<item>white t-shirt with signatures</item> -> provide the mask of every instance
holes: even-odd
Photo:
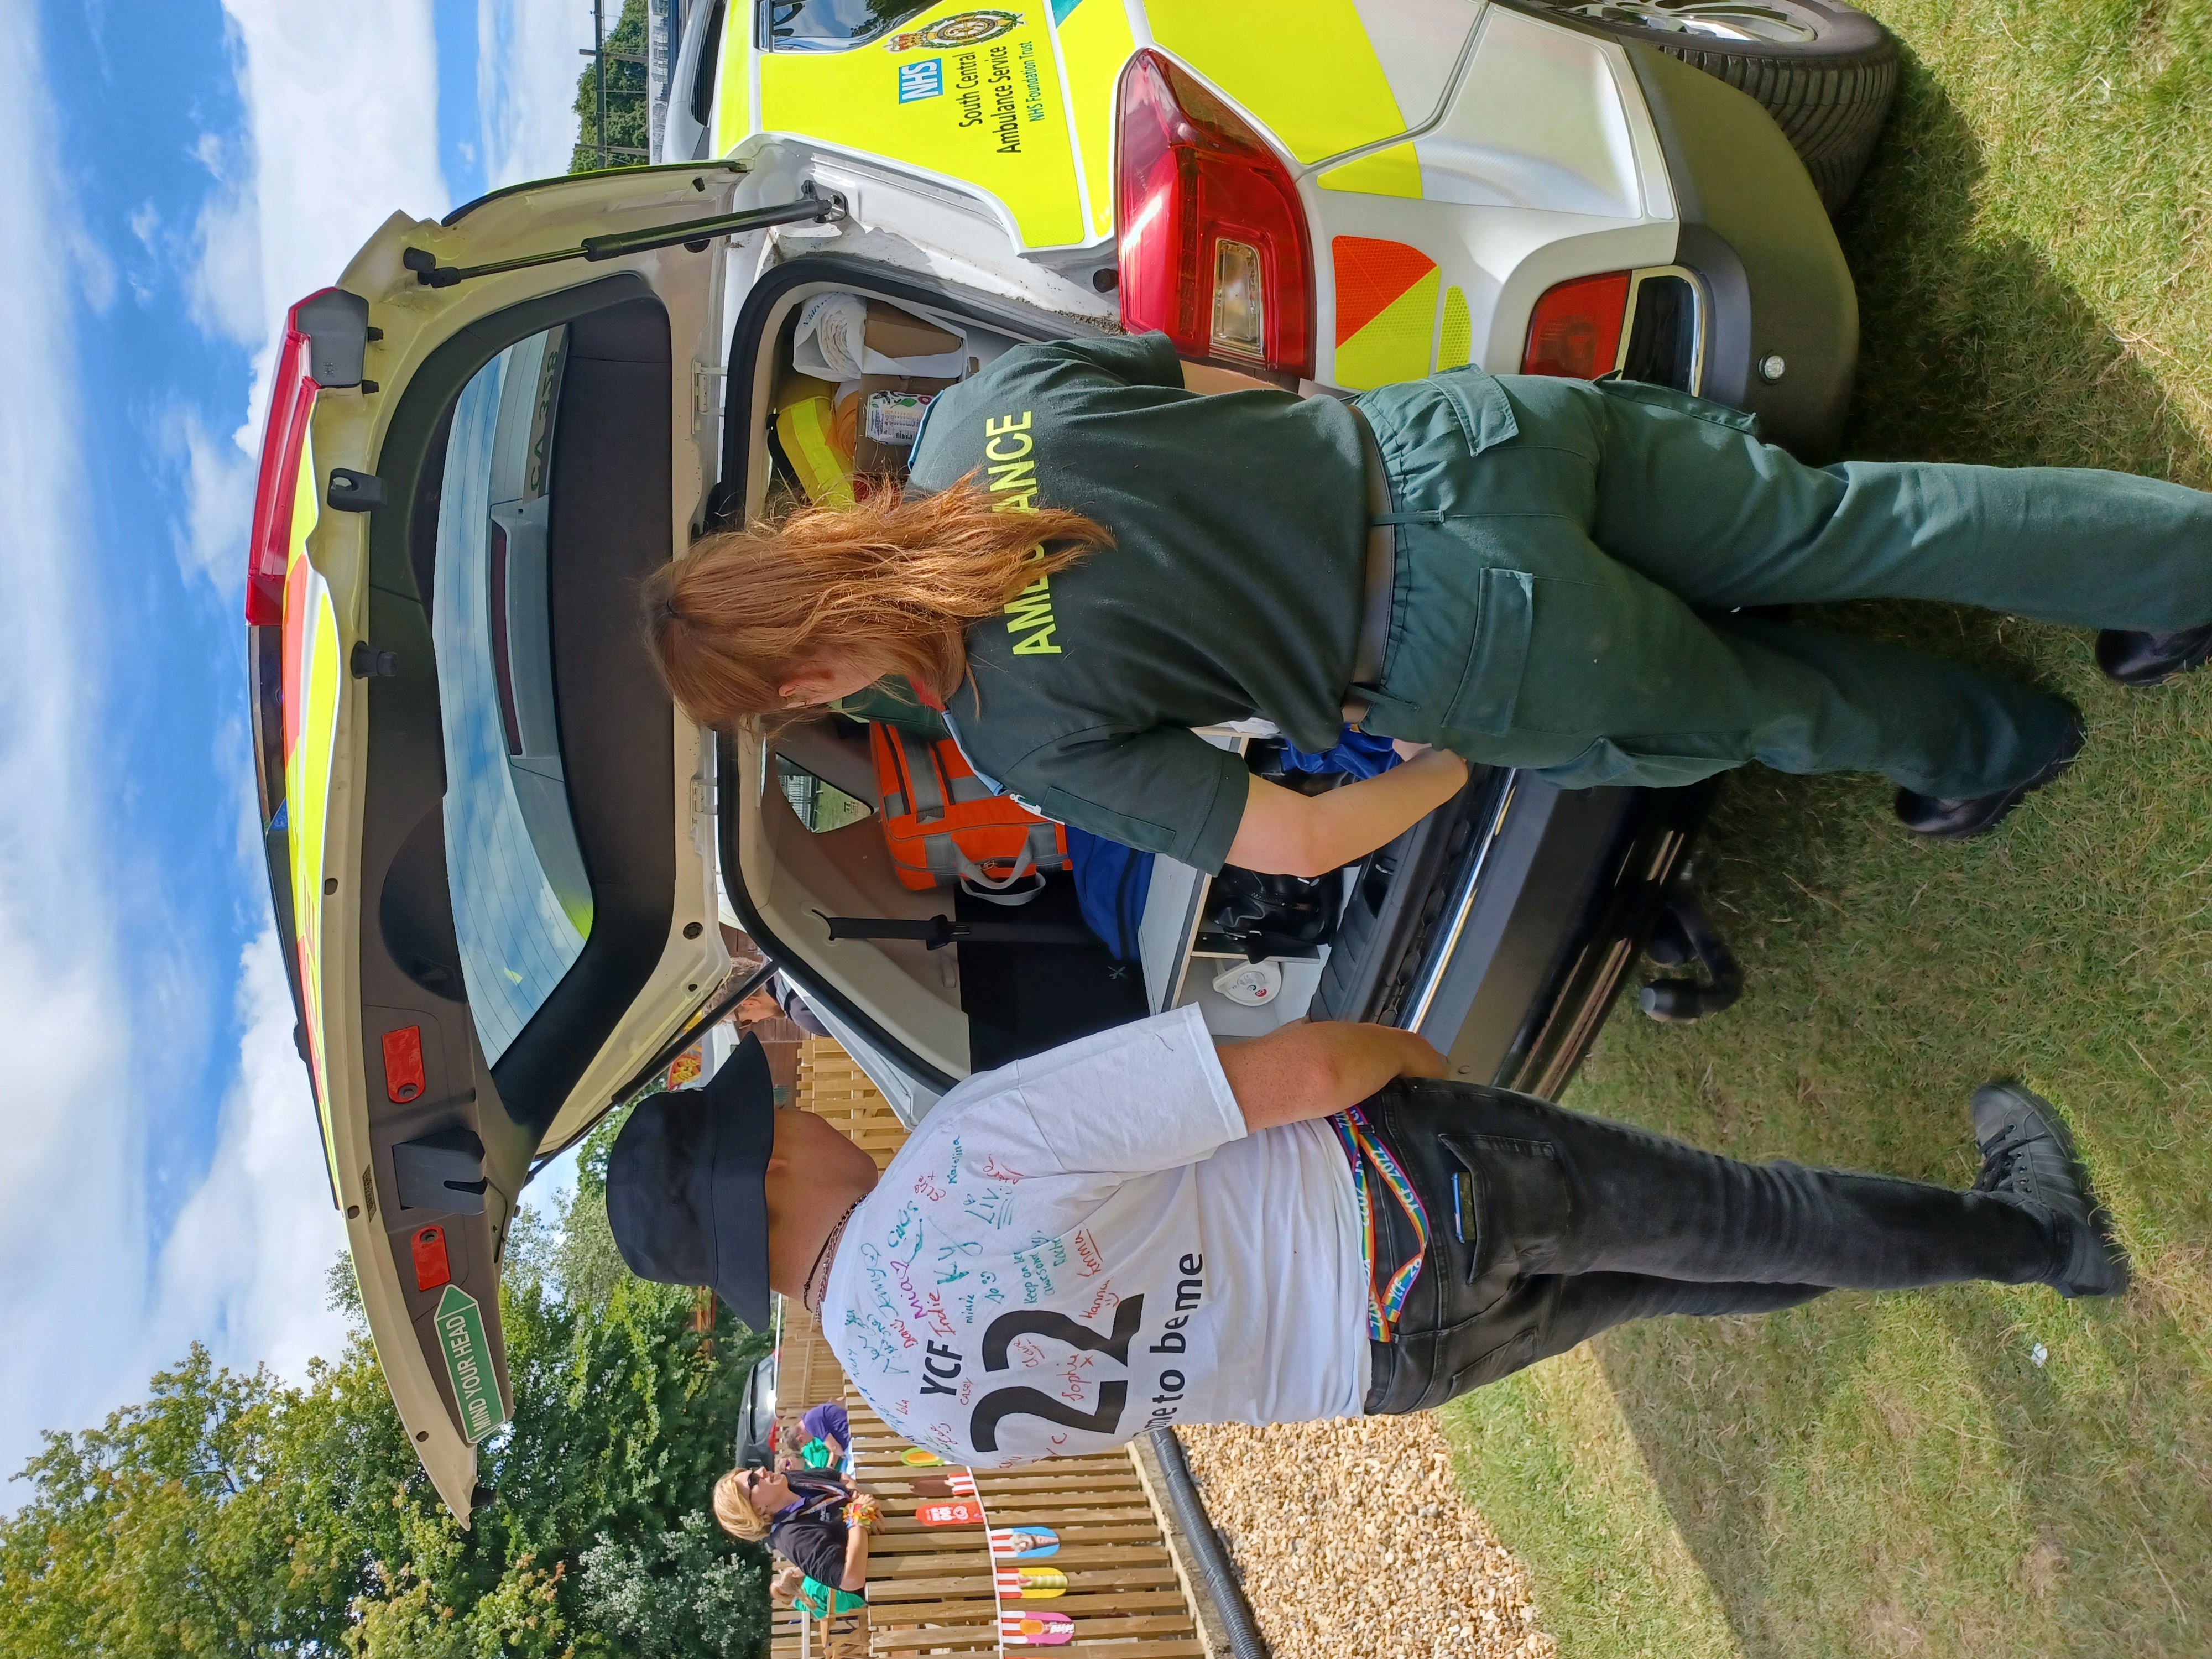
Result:
[[[930,1111],[846,1227],[826,1285],[821,1323],[848,1376],[883,1419],[913,1442],[959,1463],[984,1468],[1099,1451],[1171,1423],[1291,1421],[1359,1414],[1370,1379],[1366,1271],[1348,1162],[1328,1125],[1315,1121],[1249,1133],[1195,1009],[1186,1008],[1094,1036],[964,1082]]]

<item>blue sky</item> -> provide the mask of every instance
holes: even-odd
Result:
[[[232,1365],[267,1362],[290,1376],[340,1340],[321,1279],[343,1237],[329,1201],[255,840],[240,617],[244,546],[274,329],[289,302],[334,280],[348,256],[392,210],[432,217],[497,184],[562,170],[574,132],[568,106],[592,27],[589,0],[44,0],[9,9],[0,55],[0,216],[12,228],[0,274],[0,1047],[13,1074],[0,1092],[0,1467],[19,1468],[42,1428],[82,1428],[143,1392],[149,1375],[200,1339]]]

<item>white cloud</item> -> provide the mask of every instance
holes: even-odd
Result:
[[[278,0],[225,0],[246,130],[238,140],[203,132],[192,149],[216,185],[199,210],[186,288],[189,314],[204,333],[244,346],[254,355],[246,419],[224,442],[216,441],[198,410],[180,408],[162,419],[156,434],[160,448],[183,473],[186,510],[178,544],[180,563],[227,595],[240,577],[276,335],[286,307],[307,294],[336,283],[357,249],[394,210],[433,216],[443,210],[448,194],[436,155],[436,58],[428,0],[346,0],[304,7]],[[379,73],[349,83],[342,98],[328,94],[329,66],[350,61],[373,51]],[[131,215],[130,228],[150,248],[161,215],[151,201]]]
[[[157,293],[156,270],[165,253],[158,240],[164,226],[158,206],[149,198],[129,216],[126,224],[140,246],[142,257],[133,259],[125,268],[125,275],[137,301],[142,306],[152,303]]]
[[[334,1254],[344,1246],[343,1229],[332,1207],[307,1077],[293,1044],[294,1009],[273,924],[243,951],[237,998],[242,1036],[239,1073],[222,1111],[209,1175],[184,1207],[161,1251],[149,1322],[147,1352],[156,1361],[198,1339],[234,1363],[267,1362],[281,1374],[297,1380],[313,1356],[335,1357],[343,1345],[343,1322],[324,1305],[324,1277]]]
[[[161,421],[155,435],[160,450],[182,476],[185,520],[174,531],[179,565],[187,577],[204,579],[228,599],[241,584],[256,483],[256,461],[237,441],[210,434],[198,409],[179,404]]]
[[[0,1052],[9,1056],[0,1122],[0,1473],[21,1465],[42,1427],[82,1427],[143,1392],[149,1372],[198,1337],[234,1366],[267,1361],[295,1376],[310,1353],[335,1352],[340,1330],[323,1304],[321,1277],[340,1239],[272,929],[264,927],[241,959],[192,963],[164,954],[162,898],[132,875],[149,852],[115,837],[102,783],[130,737],[98,723],[124,665],[104,658],[100,629],[55,624],[101,612],[78,547],[88,487],[75,319],[112,304],[116,268],[71,212],[48,162],[58,119],[46,100],[35,9],[0,33],[0,218],[21,246],[59,250],[58,259],[0,259],[0,500],[8,503],[0,568],[9,603],[0,608]],[[187,293],[202,327],[256,351],[255,387],[240,443],[225,444],[188,408],[153,427],[187,483],[179,562],[228,586],[240,566],[252,459],[276,324],[289,301],[336,280],[356,250],[394,208],[434,215],[448,199],[436,156],[436,66],[428,0],[226,0],[247,130],[240,143],[210,134],[197,149],[216,185],[199,222]],[[166,1240],[150,1237],[147,1168],[151,1125],[179,1111],[162,1058],[192,1050],[209,1016],[234,1009],[241,1039],[205,1176],[183,1200]],[[163,210],[147,203],[130,223],[149,252],[162,235]],[[245,891],[262,880],[249,836],[238,864]]]
[[[231,149],[215,134],[203,134],[195,148],[196,155],[212,175],[216,187],[200,208],[195,231],[195,252],[186,285],[188,308],[193,321],[203,331],[252,349],[261,345],[264,331],[258,240],[258,207],[252,191],[252,179],[243,174]]]
[[[333,1212],[274,931],[265,925],[238,960],[191,963],[160,954],[163,899],[131,875],[144,850],[115,843],[97,789],[124,734],[96,724],[118,664],[102,659],[100,629],[56,627],[52,619],[99,614],[76,546],[88,488],[74,319],[113,303],[116,264],[75,219],[46,161],[58,123],[43,94],[35,10],[0,34],[0,216],[23,246],[60,250],[58,259],[0,263],[0,498],[9,504],[0,568],[10,603],[0,608],[0,1051],[10,1058],[0,1109],[0,1473],[21,1464],[42,1427],[81,1427],[143,1391],[148,1375],[198,1338],[233,1366],[267,1362],[295,1376],[313,1352],[334,1352],[342,1332],[323,1304],[322,1276],[343,1233]],[[147,431],[184,482],[179,564],[228,592],[239,574],[276,328],[289,302],[337,279],[356,251],[394,209],[430,216],[449,204],[437,152],[435,46],[428,0],[224,0],[246,125],[238,137],[204,134],[194,149],[215,185],[200,210],[149,200],[130,216],[129,231],[148,255],[184,244],[188,313],[204,331],[254,354],[247,416],[234,441],[196,407],[179,404]],[[494,183],[562,169],[569,153],[579,6],[487,0],[479,21],[499,43],[483,141]],[[151,1237],[146,1167],[154,1114],[177,1114],[161,1060],[228,1008],[241,1035],[205,1176],[183,1200],[166,1238]],[[259,851],[246,825],[238,860],[242,891],[259,887]],[[238,769],[245,741],[232,732],[217,771]],[[250,779],[235,782],[243,821]],[[145,274],[125,271],[143,299]]]
[[[131,1327],[145,1258],[144,1118],[131,1014],[134,987],[119,958],[109,854],[83,761],[107,742],[93,729],[101,665],[90,659],[98,629],[56,626],[56,619],[97,615],[82,562],[70,555],[82,536],[84,490],[70,296],[83,285],[82,264],[18,258],[0,264],[0,500],[8,502],[0,566],[10,601],[0,609],[0,1045],[11,1073],[0,1104],[0,1469],[33,1450],[38,1426],[83,1420],[115,1400],[117,1352],[137,1342]],[[26,247],[75,247],[82,237],[48,163],[55,124],[40,93],[42,72],[33,13],[0,30],[0,81],[13,90],[0,104],[0,216]]]
[[[112,304],[117,289],[117,276],[112,261],[80,222],[71,222],[64,235],[63,248],[76,278],[79,297],[96,313],[104,314]]]
[[[276,328],[285,310],[301,297],[336,283],[358,248],[394,210],[435,217],[451,204],[437,153],[437,61],[429,0],[225,0],[246,120],[246,155],[233,202],[219,191],[206,218],[195,291],[210,331],[256,349],[254,383],[240,443],[258,444]],[[221,179],[230,162],[218,143],[201,151]],[[250,292],[253,315],[249,325],[243,313]]]
[[[546,0],[477,0],[477,97],[488,188],[566,173],[579,132],[573,106],[582,60],[577,49],[590,44],[590,9],[582,3],[546,3]]]
[[[302,295],[337,282],[356,250],[394,210],[434,216],[449,200],[436,151],[437,64],[428,0],[225,0],[246,130],[235,145],[209,134],[198,148],[219,186],[203,212],[192,290],[203,325],[255,351],[247,418],[232,442],[218,441],[196,409],[181,406],[164,422],[160,440],[184,475],[185,513],[179,539],[179,564],[229,593],[241,573],[268,380],[284,309]],[[143,1352],[153,1361],[197,1338],[229,1364],[267,1363],[295,1377],[313,1353],[334,1354],[343,1340],[342,1322],[324,1306],[323,1275],[344,1237],[331,1203],[310,1086],[293,1042],[294,1011],[273,925],[264,925],[238,964],[234,1008],[241,1032],[237,1068],[221,1110],[210,1167],[161,1248]],[[247,889],[257,894],[264,878],[251,834],[241,836],[240,866]],[[371,58],[374,75],[344,74],[343,96],[331,96],[334,73]],[[232,753],[217,762],[228,773],[246,745],[235,731]],[[238,764],[234,793],[243,804],[252,783]]]

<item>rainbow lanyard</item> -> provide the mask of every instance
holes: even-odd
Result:
[[[1364,1237],[1364,1254],[1369,1270],[1369,1328],[1371,1340],[1392,1343],[1403,1305],[1421,1270],[1429,1231],[1421,1199],[1392,1154],[1374,1136],[1363,1114],[1354,1106],[1328,1118],[1350,1162]],[[1375,1218],[1368,1173],[1370,1166],[1380,1176],[1407,1217],[1416,1239],[1413,1251],[1378,1288]]]

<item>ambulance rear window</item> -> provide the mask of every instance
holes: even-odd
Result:
[[[445,459],[431,611],[447,779],[444,823],[455,931],[469,1003],[486,1060],[495,1063],[579,958],[592,930],[593,899],[571,816],[556,714],[548,608],[548,547],[553,510],[550,458],[569,331],[557,327],[508,347],[473,377],[455,404]]]
[[[759,0],[757,38],[764,50],[781,52],[836,50],[872,41],[928,9],[928,0]]]

